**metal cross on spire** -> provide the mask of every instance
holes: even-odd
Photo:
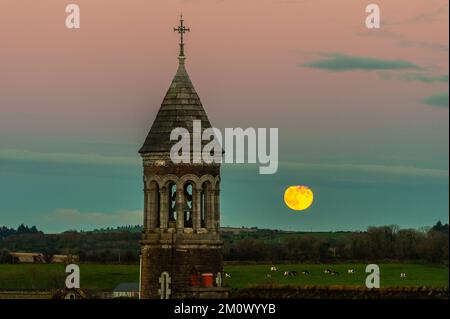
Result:
[[[185,58],[184,57],[184,35],[186,32],[190,32],[190,28],[185,26],[184,23],[183,15],[181,13],[180,18],[180,24],[178,27],[174,27],[174,32],[178,32],[180,35],[180,52],[179,57]]]

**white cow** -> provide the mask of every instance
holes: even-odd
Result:
[[[401,273],[400,276],[402,278],[406,278],[406,273]]]

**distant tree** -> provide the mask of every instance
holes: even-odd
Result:
[[[13,263],[13,257],[8,249],[1,249],[0,252],[0,264],[8,264]]]
[[[17,232],[18,234],[22,234],[29,233],[29,228],[23,224],[22,224],[18,227]]]
[[[266,260],[269,255],[270,250],[268,246],[264,242],[251,238],[244,238],[237,243],[234,250],[236,259],[241,260],[250,260],[257,261]]]
[[[438,221],[431,229],[431,231],[435,231],[444,233],[445,234],[449,234],[449,225],[447,224],[443,225],[441,221]]]
[[[55,251],[52,247],[48,247],[44,249],[42,253],[43,257],[45,263],[52,263],[53,261],[54,256],[56,252]]]

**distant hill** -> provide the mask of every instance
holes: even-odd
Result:
[[[95,229],[92,231],[89,232],[98,233],[119,232],[124,232],[139,233],[143,230],[143,226],[141,225],[128,225],[126,226],[121,226],[113,228],[111,227],[103,228],[99,229]]]

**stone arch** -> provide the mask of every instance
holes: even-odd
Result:
[[[198,185],[199,177],[193,174],[185,174],[187,175],[183,175],[180,179],[179,177],[177,184],[177,188],[183,189],[185,183],[189,181],[193,182],[195,187],[196,186]]]
[[[172,183],[177,184],[179,180],[178,176],[172,174],[168,174],[164,176],[160,179],[160,187],[167,187],[170,182],[174,182]]]
[[[162,186],[162,180],[160,176],[156,175],[153,175],[149,176],[145,176],[144,179],[145,187],[148,188],[150,184],[154,181],[157,183],[159,188],[163,187]]]
[[[219,175],[215,177],[214,180],[214,189],[216,190],[220,190],[220,185],[221,179]]]
[[[198,182],[198,187],[201,188],[202,188],[202,186],[205,181],[209,181],[210,182],[212,187],[214,188],[215,182],[215,180],[213,176],[211,175],[202,175]]]

